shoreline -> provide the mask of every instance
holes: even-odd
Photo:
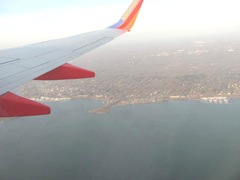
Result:
[[[97,108],[89,110],[90,113],[102,114],[106,114],[111,112],[111,108],[113,107],[122,106],[136,105],[147,104],[159,103],[163,103],[171,101],[196,101],[207,104],[214,104],[225,105],[230,104],[229,100],[232,99],[239,99],[240,97],[229,97],[221,96],[217,96],[215,97],[210,97],[198,98],[194,97],[190,98],[173,98],[165,99],[157,101],[149,101],[134,103],[121,103],[121,101],[119,100],[115,102],[111,103],[107,103],[108,100],[104,99],[99,101],[103,101],[103,105]],[[86,98],[86,100],[97,100],[99,99]]]
[[[91,113],[98,114],[107,114],[111,112],[112,107],[124,106],[135,105],[148,104],[159,103],[163,103],[171,101],[197,101],[208,104],[221,104],[213,101],[212,103],[203,102],[203,100],[201,99],[207,98],[211,99],[212,98],[221,98],[225,99],[226,98],[229,102],[229,99],[240,99],[240,96],[213,96],[211,97],[188,97],[182,98],[184,97],[176,98],[165,98],[161,100],[155,101],[150,101],[152,100],[142,102],[132,103],[122,103],[121,100],[119,100],[113,101],[107,98],[86,97],[81,97],[61,98],[49,98],[47,97],[39,99],[35,98],[32,98],[32,100],[36,100],[40,102],[59,102],[63,101],[82,100],[90,100],[102,102],[102,105],[99,107],[92,109],[91,109],[87,112]],[[0,124],[2,124],[7,121],[15,119],[16,118],[0,118]],[[230,103],[228,102],[226,103],[221,103],[222,105],[226,105]]]

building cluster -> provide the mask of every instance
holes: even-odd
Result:
[[[23,94],[28,97],[40,100],[57,100],[77,98],[83,98],[104,100],[108,104],[128,104],[151,103],[169,100],[186,99],[197,99],[207,103],[220,103],[224,104],[228,103],[227,98],[234,97],[240,97],[240,42],[235,42],[229,41],[229,43],[216,41],[195,41],[188,43],[184,42],[176,45],[169,43],[167,47],[163,46],[164,42],[160,43],[158,49],[156,44],[153,46],[147,44],[137,47],[128,47],[129,53],[122,56],[110,55],[108,59],[100,63],[90,64],[97,74],[96,78],[92,79],[52,82],[31,82],[23,87]],[[101,58],[94,54],[89,54],[88,59]]]

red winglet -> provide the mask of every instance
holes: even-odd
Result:
[[[95,77],[95,73],[91,71],[69,64],[65,64],[61,66],[37,78],[34,80],[60,80],[75,79],[88,78]]]
[[[9,92],[1,96],[0,97],[0,117],[11,117],[30,116],[43,115],[50,114],[50,108],[47,106],[39,103],[16,95],[12,93]]]

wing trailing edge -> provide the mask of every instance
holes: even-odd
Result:
[[[144,0],[134,0],[130,6],[119,21],[115,24],[109,27],[110,28],[122,29],[123,30],[130,31],[133,26],[134,25],[140,10]]]

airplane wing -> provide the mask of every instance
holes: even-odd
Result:
[[[70,61],[92,50],[109,42],[128,31],[130,31],[135,22],[141,7],[143,0],[134,0],[128,9],[119,21],[115,24],[105,29],[97,31],[49,41],[33,44],[21,47],[4,50],[0,50],[0,117],[10,117],[29,116],[50,114],[50,108],[47,106],[31,100],[19,96],[11,92],[20,85],[32,80],[53,80],[74,79],[95,77],[95,73],[91,71],[77,67],[67,63],[66,62]]]

